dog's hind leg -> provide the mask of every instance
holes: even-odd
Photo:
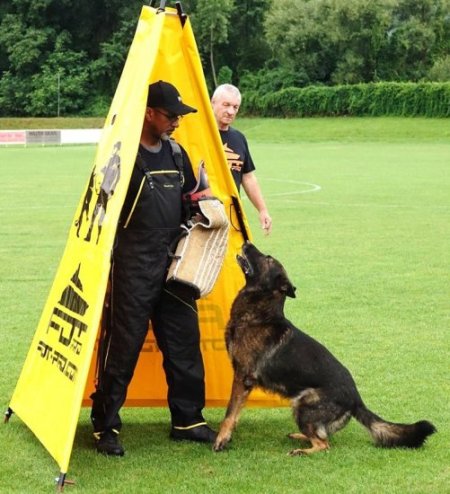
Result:
[[[291,433],[287,435],[289,436],[288,437],[295,440],[308,441],[309,441],[309,438],[305,435],[301,433]]]
[[[329,432],[339,430],[339,426],[343,426],[349,420],[351,415],[342,411],[322,390],[318,389],[309,388],[302,391],[296,398],[292,400],[293,413],[300,432],[289,434],[289,438],[311,442],[311,448],[295,449],[288,453],[290,456],[303,455],[308,455],[320,451],[327,450],[330,448],[329,439]]]
[[[328,439],[321,439],[317,437],[308,438],[302,435],[306,439],[311,442],[311,448],[301,449],[294,449],[288,453],[289,456],[308,455],[321,451],[328,450],[330,447]]]
[[[308,428],[311,429],[311,436],[307,436],[307,435],[300,432],[288,434],[289,438],[298,440],[302,441],[306,441],[311,443],[311,448],[303,449],[294,449],[288,453],[289,456],[306,455],[314,453],[320,451],[329,449],[330,447],[325,431],[320,431],[322,435],[325,434],[324,438],[317,437],[319,436],[313,432],[311,427]]]
[[[230,442],[232,433],[238,421],[241,412],[247,400],[249,394],[253,386],[249,386],[248,382],[244,379],[240,378],[235,375],[233,380],[231,396],[227,408],[224,420],[222,422],[215,442],[212,449],[217,452],[223,450],[228,443]]]

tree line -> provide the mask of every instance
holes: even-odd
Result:
[[[450,0],[185,0],[180,3],[191,20],[209,89],[223,82],[233,82],[245,93],[264,95],[289,88],[328,87],[366,83],[399,82],[450,81]],[[118,82],[143,4],[142,0],[18,0],[0,0],[0,116],[34,116],[105,115]],[[158,0],[149,3],[157,7],[161,4]],[[175,2],[167,1],[166,6],[174,6]]]

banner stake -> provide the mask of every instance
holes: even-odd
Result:
[[[13,411],[9,406],[4,415],[4,423],[8,423],[10,418],[14,412]]]
[[[61,471],[59,477],[56,478],[55,481],[57,484],[57,492],[63,492],[64,486],[67,485],[75,485],[75,481],[67,479],[66,478],[66,474],[62,472]]]

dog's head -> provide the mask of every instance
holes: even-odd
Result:
[[[264,290],[272,292],[277,291],[291,298],[295,298],[295,293],[296,287],[291,283],[285,270],[281,263],[272,257],[261,252],[250,242],[246,242],[243,246],[241,255],[237,255],[237,261],[245,276],[246,280],[246,287],[253,287],[260,290]]]

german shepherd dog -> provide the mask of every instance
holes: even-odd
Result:
[[[348,370],[321,344],[294,326],[284,315],[284,305],[286,297],[295,298],[295,288],[290,281],[284,268],[276,259],[262,253],[252,244],[247,242],[237,260],[245,276],[246,283],[232,304],[230,320],[227,325],[225,336],[227,349],[234,371],[231,396],[213,450],[220,451],[230,442],[232,433],[251,390],[257,386],[291,400],[294,417],[300,432],[289,434],[290,438],[309,442],[311,447],[289,451],[291,456],[309,454],[330,448],[329,436],[343,428],[353,417],[367,428],[377,446],[389,448],[398,447],[417,448],[423,445],[427,437],[436,431],[434,425],[425,420],[410,424],[399,424],[386,421],[367,409]]]

